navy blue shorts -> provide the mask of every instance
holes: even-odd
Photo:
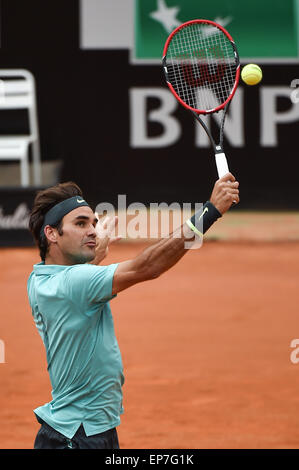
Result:
[[[46,423],[42,421],[41,427],[37,434],[34,445],[34,449],[119,449],[119,444],[116,428],[101,433],[90,436],[86,436],[83,425],[81,425],[72,439],[66,437],[54,429]]]

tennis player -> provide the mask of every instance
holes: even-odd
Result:
[[[131,260],[106,266],[98,266],[105,256],[109,245],[116,240],[112,235],[118,218],[110,218],[102,228],[102,237],[97,236],[96,226],[100,223],[89,205],[83,198],[81,190],[74,182],[64,183],[38,192],[30,216],[29,227],[39,247],[41,262],[35,265],[28,281],[28,294],[34,320],[45,346],[48,368],[52,389],[52,400],[34,410],[35,416],[41,425],[35,440],[34,449],[119,449],[116,427],[120,424],[120,416],[123,412],[122,399],[122,386],[124,381],[122,360],[115,334],[109,302],[120,292],[137,283],[156,278],[177,263],[187,251],[184,240],[190,241],[190,236],[200,236],[220,217],[227,211],[233,202],[239,203],[239,184],[230,172],[215,183],[210,199],[204,206],[200,214],[196,214],[180,228],[180,236],[170,236],[155,243]]]

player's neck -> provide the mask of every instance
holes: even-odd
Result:
[[[54,250],[50,250],[50,252],[46,255],[45,260],[45,264],[48,265],[54,265],[52,264],[59,265],[64,265],[66,266],[75,264],[74,262],[70,260],[70,258],[65,256],[62,252]]]

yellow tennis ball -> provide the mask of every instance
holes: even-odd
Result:
[[[248,64],[242,68],[241,77],[244,82],[248,85],[255,85],[259,83],[261,81],[262,77],[262,71],[261,69],[258,65],[254,64]]]

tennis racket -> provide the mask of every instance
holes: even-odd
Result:
[[[226,114],[239,82],[240,68],[239,57],[235,43],[229,33],[222,26],[212,21],[199,19],[183,23],[172,32],[165,43],[162,62],[166,80],[169,88],[177,100],[186,108],[191,111],[198,122],[202,125],[208,136],[214,151],[217,170],[220,178],[229,172],[227,161],[223,148],[224,125]],[[220,122],[218,143],[216,144],[211,132],[200,116],[219,112],[222,114]]]

